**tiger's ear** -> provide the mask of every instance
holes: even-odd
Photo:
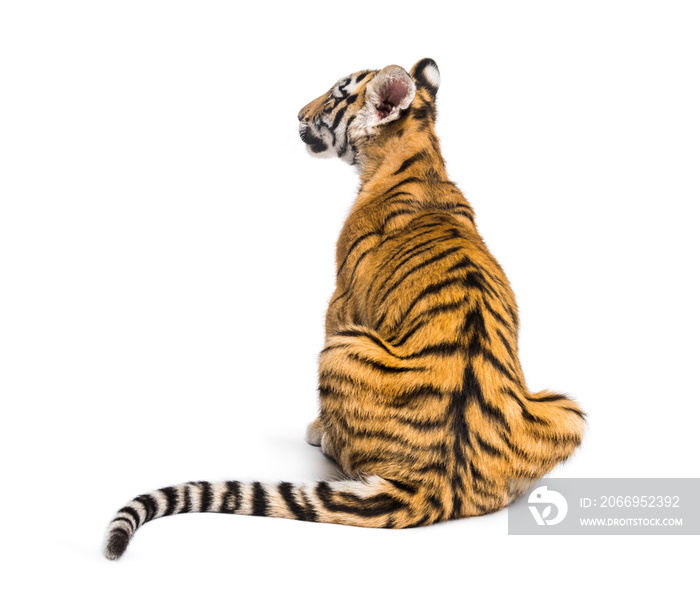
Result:
[[[392,65],[384,68],[377,73],[367,86],[365,98],[365,104],[371,107],[375,125],[387,123],[397,119],[405,109],[410,106],[415,96],[416,86],[411,76],[401,67]]]
[[[435,61],[429,58],[424,58],[414,65],[411,71],[411,75],[418,88],[423,88],[428,91],[432,98],[435,98],[441,79],[439,70]]]

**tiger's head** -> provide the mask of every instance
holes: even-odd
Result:
[[[435,113],[434,102],[440,82],[440,75],[436,62],[426,57],[413,66],[410,73],[399,66],[392,65],[379,70],[364,70],[341,79],[327,92],[303,107],[298,115],[300,135],[311,155],[319,157],[337,157],[356,165],[363,143],[381,133],[389,123],[401,119],[412,108],[422,114]]]

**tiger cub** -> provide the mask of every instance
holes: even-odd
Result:
[[[112,560],[121,557],[137,527],[157,517],[188,512],[216,512],[268,516],[369,527],[407,528],[498,511],[575,450],[583,435],[584,415],[578,405],[563,395],[546,391],[532,393],[527,389],[517,354],[518,318],[514,296],[502,269],[485,246],[475,226],[473,209],[448,176],[434,129],[440,75],[434,60],[422,59],[408,72],[395,64],[379,70],[365,70],[346,77],[298,112],[300,135],[312,155],[338,157],[358,167],[362,186],[337,242],[337,286],[326,315],[326,341],[319,362],[320,415],[307,429],[307,440],[337,462],[348,479],[310,483],[191,482],[140,495],[117,512],[109,527],[105,555]],[[508,479],[520,485],[509,492]]]

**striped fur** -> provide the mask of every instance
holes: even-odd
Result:
[[[473,210],[455,184],[448,179],[435,132],[435,99],[441,77],[435,62],[424,58],[409,73],[397,66],[352,74],[300,111],[300,135],[313,155],[341,157],[359,168],[362,185],[337,244],[337,285],[326,316],[326,343],[319,362],[320,415],[307,430],[307,440],[336,461],[347,475],[347,480],[304,484],[243,482],[191,482],[141,495],[119,510],[109,527],[105,554],[112,560],[121,556],[136,529],[153,518],[187,512],[235,513],[372,527],[404,528],[493,512],[504,507],[536,480],[571,455],[582,439],[585,415],[574,401],[556,392],[529,393],[517,355],[518,316],[514,297],[505,275],[477,233]]]

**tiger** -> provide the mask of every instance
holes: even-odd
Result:
[[[330,90],[306,105],[298,114],[300,136],[311,156],[340,158],[357,168],[361,183],[336,245],[336,286],[325,317],[325,340],[318,367],[319,416],[307,427],[306,440],[339,465],[343,473],[336,479],[305,483],[242,481],[195,481],[139,495],[116,513],[108,528],[104,555],[111,560],[121,557],[135,531],[146,522],[163,516],[193,512],[235,513],[364,527],[402,529],[497,512],[524,494],[533,483],[571,456],[584,437],[585,413],[569,396],[551,391],[529,392],[518,357],[518,310],[508,279],[477,231],[473,209],[455,183],[448,178],[435,128],[436,98],[441,78],[436,62],[425,57],[408,71],[394,64],[378,70],[362,70],[339,80]]]

